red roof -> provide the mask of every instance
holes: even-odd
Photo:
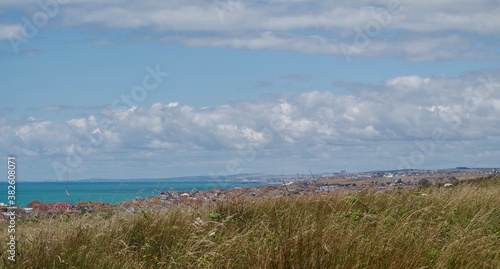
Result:
[[[53,207],[66,208],[72,208],[75,206],[69,203],[63,202],[56,202],[58,203],[53,203],[49,204],[49,207]]]
[[[37,208],[41,206],[42,204],[36,200],[34,200],[28,204],[27,207],[30,208]]]

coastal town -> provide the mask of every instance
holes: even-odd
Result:
[[[256,198],[322,194],[326,194],[338,192],[354,192],[366,189],[388,189],[408,187],[423,187],[429,185],[441,185],[448,188],[464,180],[482,177],[500,173],[500,170],[492,168],[474,169],[463,167],[458,167],[454,169],[430,170],[415,170],[381,171],[361,173],[347,173],[343,171],[333,174],[311,175],[302,179],[296,180],[300,177],[282,177],[282,182],[258,187],[240,187],[228,189],[216,188],[206,191],[202,190],[180,191],[162,191],[155,195],[115,204],[92,201],[79,201],[73,204],[67,202],[43,203],[33,199],[25,208],[17,207],[8,207],[5,203],[0,203],[0,211],[6,219],[13,210],[18,218],[27,218],[40,215],[93,213],[101,211],[122,210],[130,213],[139,212],[143,209],[154,210],[167,210],[171,206],[184,206],[199,207],[213,203],[228,201],[243,198]]]

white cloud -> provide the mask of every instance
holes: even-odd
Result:
[[[356,26],[361,26],[376,16],[376,12],[386,11],[390,13],[392,22],[392,28],[430,32],[446,30],[453,30],[483,33],[499,33],[500,20],[497,15],[500,8],[497,2],[487,0],[458,4],[453,1],[440,2],[430,1],[366,1],[354,3],[339,1],[269,1],[265,3],[258,1],[206,1],[194,0],[161,2],[152,0],[139,2],[122,0],[124,1],[72,1],[72,5],[66,7],[67,11],[66,22],[71,24],[96,23],[109,27],[125,28],[130,27],[152,27],[163,30],[224,31],[247,30],[266,31],[264,30],[281,31],[312,28],[319,29],[345,29],[350,30]],[[224,21],[217,15],[217,10],[224,13]]]
[[[473,160],[489,165],[500,157],[499,130],[500,120],[497,116],[500,108],[499,70],[491,70],[489,74],[466,74],[457,78],[408,76],[392,78],[378,85],[342,84],[352,94],[340,95],[329,92],[312,91],[294,95],[285,95],[272,99],[231,103],[220,107],[198,109],[174,102],[124,110],[95,111],[95,116],[69,119],[63,122],[40,121],[31,117],[25,122],[10,122],[0,118],[0,147],[2,151],[15,153],[27,158],[56,159],[65,162],[68,155],[81,154],[83,159],[77,167],[85,171],[85,163],[111,162],[110,158],[114,159],[114,165],[128,163],[133,161],[155,165],[160,172],[162,163],[171,169],[179,169],[188,174],[191,167],[199,173],[208,173],[215,166],[225,166],[224,162],[235,160],[256,170],[268,171],[274,166],[290,162],[300,165],[312,163],[322,169],[341,166],[359,170],[383,168],[398,168],[400,156],[408,156],[423,141],[434,141],[435,131],[439,131],[446,140],[435,142],[436,151],[426,157],[428,162],[421,165],[443,164],[451,166],[464,161],[457,152],[467,152],[479,157]],[[118,168],[127,171],[127,167]]]
[[[401,55],[408,59],[418,61],[440,59],[485,59],[498,58],[498,55],[488,49],[489,43],[481,41],[500,33],[500,6],[497,1],[485,0],[466,3],[457,3],[453,1],[397,1],[367,0],[354,3],[347,1],[263,1],[220,0],[208,1],[197,0],[171,1],[146,0],[141,2],[126,0],[100,1],[86,1],[81,0],[69,2],[61,6],[57,17],[50,23],[65,27],[91,26],[110,29],[131,29],[140,31],[141,35],[151,34],[151,38],[158,38],[165,42],[175,42],[191,46],[230,47],[234,48],[291,50],[306,53],[321,53],[345,56],[347,48],[350,56]],[[28,17],[36,11],[28,5],[22,6],[15,1],[5,1],[0,6],[6,10],[24,8]],[[0,41],[8,39],[7,32],[18,32],[22,30],[19,25],[0,26]],[[107,43],[105,34],[100,40]]]
[[[395,87],[399,89],[418,89],[427,86],[431,79],[427,78],[421,78],[417,76],[408,76],[406,77],[399,77],[391,79],[387,81],[386,80],[386,85],[391,87]]]
[[[4,25],[0,24],[0,41],[7,41],[16,37],[16,36],[20,36],[24,35],[24,30],[22,26],[17,24],[9,25]]]

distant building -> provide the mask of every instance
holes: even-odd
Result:
[[[320,186],[320,191],[325,192],[335,191],[336,190],[340,188],[340,186],[338,185],[326,185],[324,186]]]
[[[2,203],[0,203],[0,214],[1,212],[0,219],[2,215],[4,219],[8,219],[10,218],[10,214],[13,214],[8,212],[15,212],[13,213],[17,216],[23,216],[26,214],[26,210],[17,206],[11,207],[6,204]]]
[[[77,210],[91,212],[97,211],[113,209],[109,203],[97,202],[83,201],[79,201],[81,202],[77,202],[76,207]]]
[[[81,210],[90,211],[92,210],[92,206],[91,202],[83,202],[79,201],[78,203],[77,201],[76,208],[77,210]]]
[[[58,203],[54,203],[48,204],[48,212],[52,213],[68,211],[68,210],[75,209],[75,206],[69,203],[65,202],[56,202]]]
[[[7,215],[8,209],[8,205],[4,204],[5,203],[0,203],[0,212],[5,215],[6,213]]]
[[[159,198],[162,200],[166,200],[172,196],[169,192],[162,192],[159,194]]]
[[[190,197],[191,196],[187,193],[182,193],[180,196],[180,201],[182,202],[186,202]]]
[[[35,211],[44,212],[48,211],[49,207],[48,204],[44,203],[40,203],[39,201],[35,200],[34,200],[28,204],[27,207],[27,208],[31,208]]]

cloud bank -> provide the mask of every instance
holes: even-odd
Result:
[[[106,30],[130,30],[132,38],[156,40],[167,43],[177,43],[189,46],[239,48],[256,50],[267,49],[338,55],[349,59],[356,56],[369,57],[380,55],[393,55],[416,61],[443,59],[498,59],[498,40],[492,37],[500,33],[500,3],[495,0],[485,0],[461,3],[454,1],[366,0],[357,2],[308,0],[292,1],[271,0],[263,1],[220,0],[208,1],[204,0],[162,1],[151,0],[139,1],[122,0],[92,1],[74,0],[70,1],[52,0],[45,3],[46,9],[37,6],[38,1],[23,1],[23,5],[16,1],[3,1],[0,5],[3,9],[23,12],[28,20],[33,22],[38,11],[50,15],[51,24],[60,27],[81,27],[90,35],[106,42]],[[8,39],[7,31],[17,33],[20,27],[26,28],[26,23],[12,20],[0,20],[0,41]]]
[[[144,175],[152,176],[244,172],[280,172],[282,167],[291,173],[307,171],[308,166],[323,171],[384,169],[468,166],[497,166],[500,155],[500,134],[497,129],[500,124],[500,69],[481,73],[471,73],[456,77],[422,77],[416,76],[396,77],[372,86],[340,82],[336,85],[345,89],[349,94],[335,94],[331,92],[311,91],[298,94],[287,94],[259,100],[236,102],[217,107],[197,109],[180,103],[157,103],[149,107],[132,107],[119,110],[105,108],[86,116],[57,121],[38,119],[34,116],[22,121],[0,119],[0,149],[34,162],[44,160],[57,163],[56,172],[66,167],[76,173],[88,174],[94,171],[117,170],[116,177],[138,174],[143,169]]]

